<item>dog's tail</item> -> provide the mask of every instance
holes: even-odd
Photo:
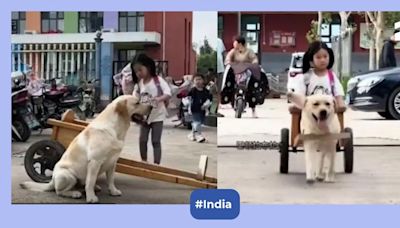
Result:
[[[27,190],[43,192],[50,191],[54,191],[55,189],[54,181],[52,180],[48,183],[41,183],[33,182],[29,181],[21,183],[20,185],[22,189],[27,189]]]

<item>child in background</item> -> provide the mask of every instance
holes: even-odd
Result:
[[[206,141],[205,137],[202,135],[202,131],[201,127],[205,120],[206,111],[211,104],[212,97],[208,90],[205,88],[204,81],[204,76],[200,74],[196,74],[194,77],[194,87],[190,91],[188,95],[190,97],[191,103],[190,111],[191,111],[193,117],[192,126],[192,132],[189,134],[188,138],[193,141],[197,141],[197,142],[201,143]]]

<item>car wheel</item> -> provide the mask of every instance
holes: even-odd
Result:
[[[393,118],[399,120],[400,120],[400,87],[399,87],[393,91],[389,97],[388,104],[388,111]]]
[[[393,117],[389,112],[385,111],[386,112],[378,112],[378,114],[382,117],[386,119],[391,119],[389,120],[394,119]]]

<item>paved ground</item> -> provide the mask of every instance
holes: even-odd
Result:
[[[98,184],[104,189],[98,195],[101,203],[132,204],[177,204],[188,203],[191,192],[194,188],[137,177],[134,177],[122,174],[116,174],[116,185],[124,194],[120,197],[112,197],[108,195],[105,180],[105,175],[100,177]],[[173,128],[173,123],[169,122],[164,128],[162,143],[163,150],[162,159],[163,166],[194,172],[198,171],[197,170],[200,155],[208,155],[209,159],[207,174],[215,177],[217,174],[216,130],[216,128],[208,127],[204,127],[204,133],[208,141],[202,144],[189,141],[187,138],[188,130],[184,128]],[[84,199],[78,200],[57,197],[54,192],[44,193],[31,192],[20,188],[19,183],[30,180],[25,171],[23,164],[23,156],[28,147],[34,142],[49,137],[52,131],[48,130],[41,135],[33,135],[27,143],[13,143],[12,148],[12,203],[85,203]],[[132,124],[126,139],[126,144],[123,150],[122,157],[131,159],[140,160],[140,156],[137,143],[138,139],[138,128]],[[149,161],[153,160],[151,145],[149,145]]]
[[[364,146],[355,148],[354,174],[343,174],[343,156],[340,152],[337,157],[336,168],[338,175],[334,184],[318,183],[310,186],[305,183],[304,157],[302,153],[296,154],[290,153],[289,171],[287,175],[279,174],[279,154],[277,150],[238,150],[234,148],[219,148],[218,169],[219,188],[233,188],[240,192],[241,202],[260,204],[279,204],[330,203],[334,204],[373,203],[386,203],[391,204],[400,203],[400,173],[397,169],[400,165],[400,158],[399,147],[381,147],[377,145],[388,144],[400,144],[400,121],[392,121],[384,120],[375,113],[356,112],[348,110],[345,116],[345,125],[353,128],[355,139],[355,144]],[[219,147],[228,146],[234,146],[237,140],[253,140],[262,141],[279,140],[280,129],[290,125],[290,116],[287,110],[287,104],[285,98],[275,100],[267,100],[265,104],[258,108],[259,119],[250,118],[251,114],[249,109],[242,119],[235,119],[233,110],[229,108],[219,110],[226,118],[218,118],[218,143]]]

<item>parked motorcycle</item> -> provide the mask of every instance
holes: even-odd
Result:
[[[24,142],[28,140],[31,134],[31,129],[37,129],[41,126],[35,118],[28,105],[29,101],[29,96],[28,91],[26,88],[26,77],[24,73],[20,72],[13,72],[12,75],[12,135],[12,139],[20,142]]]
[[[81,111],[79,107],[81,103],[81,100],[78,94],[78,89],[73,86],[68,86],[62,85],[58,86],[57,79],[58,78],[54,78],[49,81],[49,83],[45,83],[41,80],[31,81],[28,87],[30,90],[32,109],[35,116],[39,121],[42,128],[50,128],[51,126],[47,124],[48,118],[61,119],[62,115],[66,110],[70,109],[74,110],[78,118],[82,120],[86,119],[84,112]]]

